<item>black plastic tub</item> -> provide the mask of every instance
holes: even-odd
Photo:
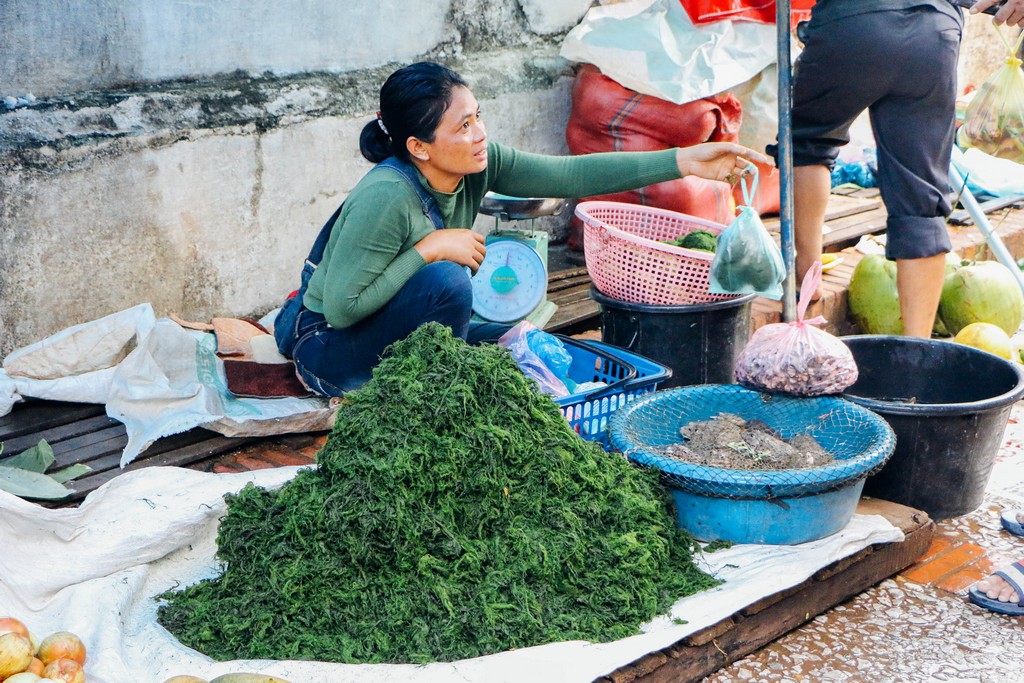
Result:
[[[843,336],[858,366],[859,378],[842,396],[884,417],[896,435],[895,454],[879,472],[867,479],[863,494],[907,505],[927,512],[933,519],[942,520],[966,514],[980,506],[1013,404],[1024,395],[1024,373],[1018,365],[984,351],[953,342],[884,335]]]
[[[751,322],[750,313],[755,294],[748,294],[725,300],[687,305],[662,305],[627,302],[603,295],[592,286],[590,293],[601,309],[602,341],[652,359],[671,368],[672,375],[661,388],[706,384],[731,384],[735,382],[734,374],[737,357],[749,339]]]

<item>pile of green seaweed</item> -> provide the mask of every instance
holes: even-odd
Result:
[[[716,584],[692,564],[695,542],[676,527],[667,498],[656,477],[573,433],[555,403],[522,374],[506,349],[493,345],[469,346],[439,324],[428,324],[392,347],[366,386],[348,395],[315,469],[304,470],[280,489],[269,491],[250,485],[228,500],[217,538],[221,576],[160,596],[159,621],[183,643],[218,660],[242,658],[301,659],[359,663],[448,661],[561,640],[607,641],[635,634],[642,623],[665,611],[676,599]]]

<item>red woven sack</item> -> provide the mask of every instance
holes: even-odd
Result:
[[[679,0],[694,24],[704,24],[724,20],[747,20],[761,23],[774,24],[776,17],[776,2],[772,0]],[[791,25],[795,26],[797,22],[809,19],[814,0],[791,0]]]
[[[612,151],[648,151],[690,146],[711,141],[737,142],[742,118],[742,106],[734,95],[725,93],[680,105],[626,88],[604,75],[594,65],[583,65],[577,74],[572,93],[572,105],[566,132],[567,144],[573,155]],[[724,224],[733,219],[737,202],[743,200],[739,190],[721,182],[688,177],[626,192],[579,198],[594,201],[613,201],[657,207]],[[752,205],[761,215],[779,211],[778,174],[770,174],[770,167],[761,167],[761,185]],[[574,218],[568,246],[574,250],[582,250],[582,224]]]

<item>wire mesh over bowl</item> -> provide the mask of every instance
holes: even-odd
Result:
[[[753,391],[736,385],[699,385],[657,392],[620,409],[609,421],[610,445],[637,464],[659,469],[676,502],[678,524],[701,540],[724,540],[736,543],[794,544],[818,539],[841,530],[851,519],[867,476],[883,466],[895,449],[895,435],[883,418],[841,397],[804,398]],[[761,420],[787,440],[806,433],[835,458],[832,462],[816,467],[776,470],[740,470],[690,463],[660,453],[663,447],[684,442],[679,430],[689,423],[709,420],[721,413],[731,413],[748,421]]]
[[[672,240],[698,230],[705,230],[717,236],[725,229],[723,225],[684,214],[658,208],[619,202],[590,201],[577,204],[575,214],[583,222],[584,252],[587,270],[596,288],[604,295],[626,302],[665,305],[683,305],[732,299],[739,295],[710,294],[709,289],[710,272],[713,253],[668,245],[661,240]]]

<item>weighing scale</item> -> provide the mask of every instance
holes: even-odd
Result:
[[[547,289],[548,233],[533,228],[536,217],[555,215],[562,209],[565,200],[553,198],[521,198],[487,192],[481,204],[480,213],[495,217],[495,228],[486,238],[486,257],[472,280],[474,320],[513,323],[525,319],[541,329],[548,322],[557,309],[557,305],[546,299]],[[502,227],[501,222],[529,220],[528,229]]]

